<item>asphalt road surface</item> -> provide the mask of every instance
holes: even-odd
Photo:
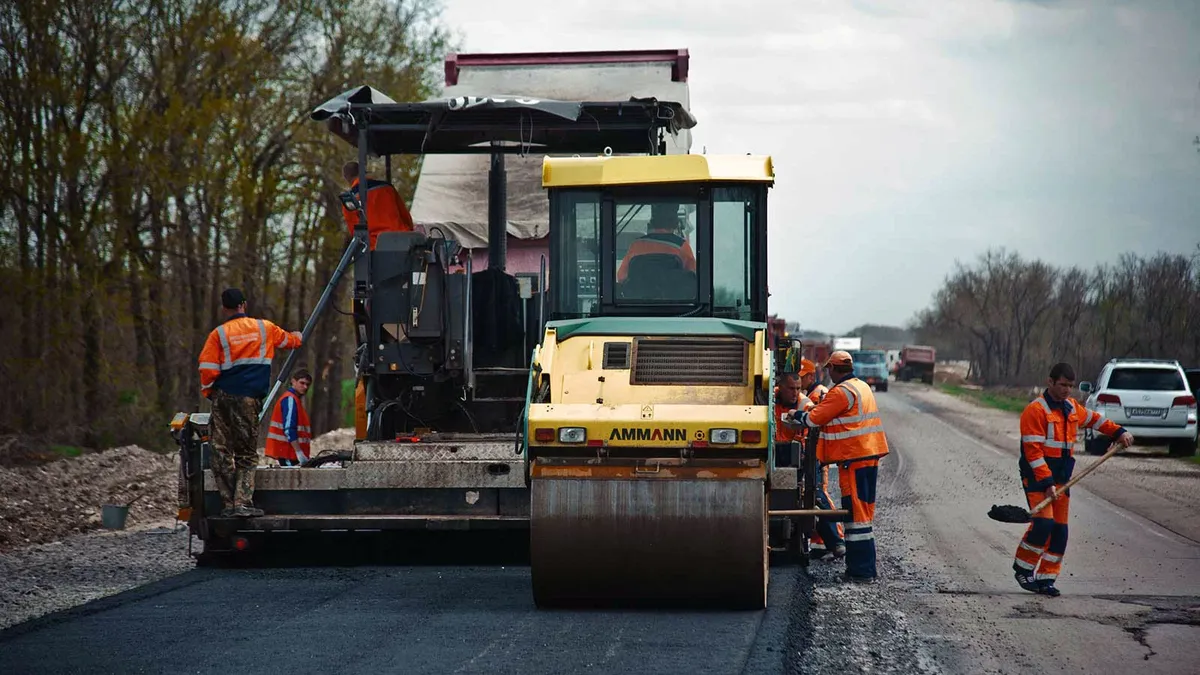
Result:
[[[459,551],[415,564],[223,570],[199,569],[0,632],[0,672],[250,672],[545,673],[1006,672],[1196,672],[1200,657],[1200,545],[1144,517],[1076,488],[1072,495],[1071,538],[1057,600],[1022,592],[1012,579],[1011,558],[1024,526],[992,522],[985,514],[993,503],[1021,503],[1014,449],[991,446],[940,419],[906,387],[878,395],[894,453],[882,464],[876,529],[880,551],[880,582],[867,587],[836,582],[839,565],[817,562],[806,571],[775,566],[766,612],[536,610],[531,601],[528,566],[501,559],[481,562],[478,553],[503,544],[455,544]]]

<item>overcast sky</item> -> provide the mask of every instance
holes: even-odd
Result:
[[[993,245],[1055,263],[1086,266],[1115,261],[1122,252],[1192,251],[1200,240],[1200,157],[1191,143],[1200,128],[1200,0],[1044,0],[691,0],[675,3],[636,0],[445,0],[445,17],[467,52],[688,48],[690,96],[697,120],[692,152],[771,154],[777,171],[770,212],[770,310],[812,329],[840,332],[864,323],[903,325],[929,301],[957,260],[969,261]]]

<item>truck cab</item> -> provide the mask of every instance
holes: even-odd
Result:
[[[859,350],[850,352],[853,361],[855,377],[873,386],[880,392],[888,392],[889,376],[886,351],[878,350]]]

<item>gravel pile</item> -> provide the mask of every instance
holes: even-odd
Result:
[[[9,552],[19,547],[54,541],[69,535],[101,528],[101,507],[106,504],[126,504],[137,498],[130,508],[127,528],[173,518],[176,511],[177,457],[152,452],[136,446],[127,446],[73,458],[66,458],[34,466],[0,467],[0,553]]]
[[[133,445],[63,459],[30,449],[31,445],[12,441],[0,447],[0,547],[0,629],[55,611],[63,610],[189,570],[195,566],[187,551],[189,534],[182,524],[176,524],[178,455],[155,453]],[[105,504],[126,504],[135,498],[123,531],[101,530],[101,507]],[[340,429],[313,440],[315,452],[352,448],[354,429]],[[199,540],[193,540],[196,553],[203,549]]]

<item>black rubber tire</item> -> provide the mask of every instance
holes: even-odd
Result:
[[[885,382],[878,385],[877,386],[877,390],[882,393],[886,393],[888,390],[888,386],[889,386],[887,382]]]
[[[1096,435],[1091,438],[1086,438],[1084,443],[1085,447],[1085,453],[1089,455],[1097,456],[1105,454],[1111,442],[1106,436]]]
[[[1197,449],[1197,442],[1192,440],[1180,440],[1171,442],[1168,447],[1169,456],[1174,457],[1191,457],[1196,455]]]

